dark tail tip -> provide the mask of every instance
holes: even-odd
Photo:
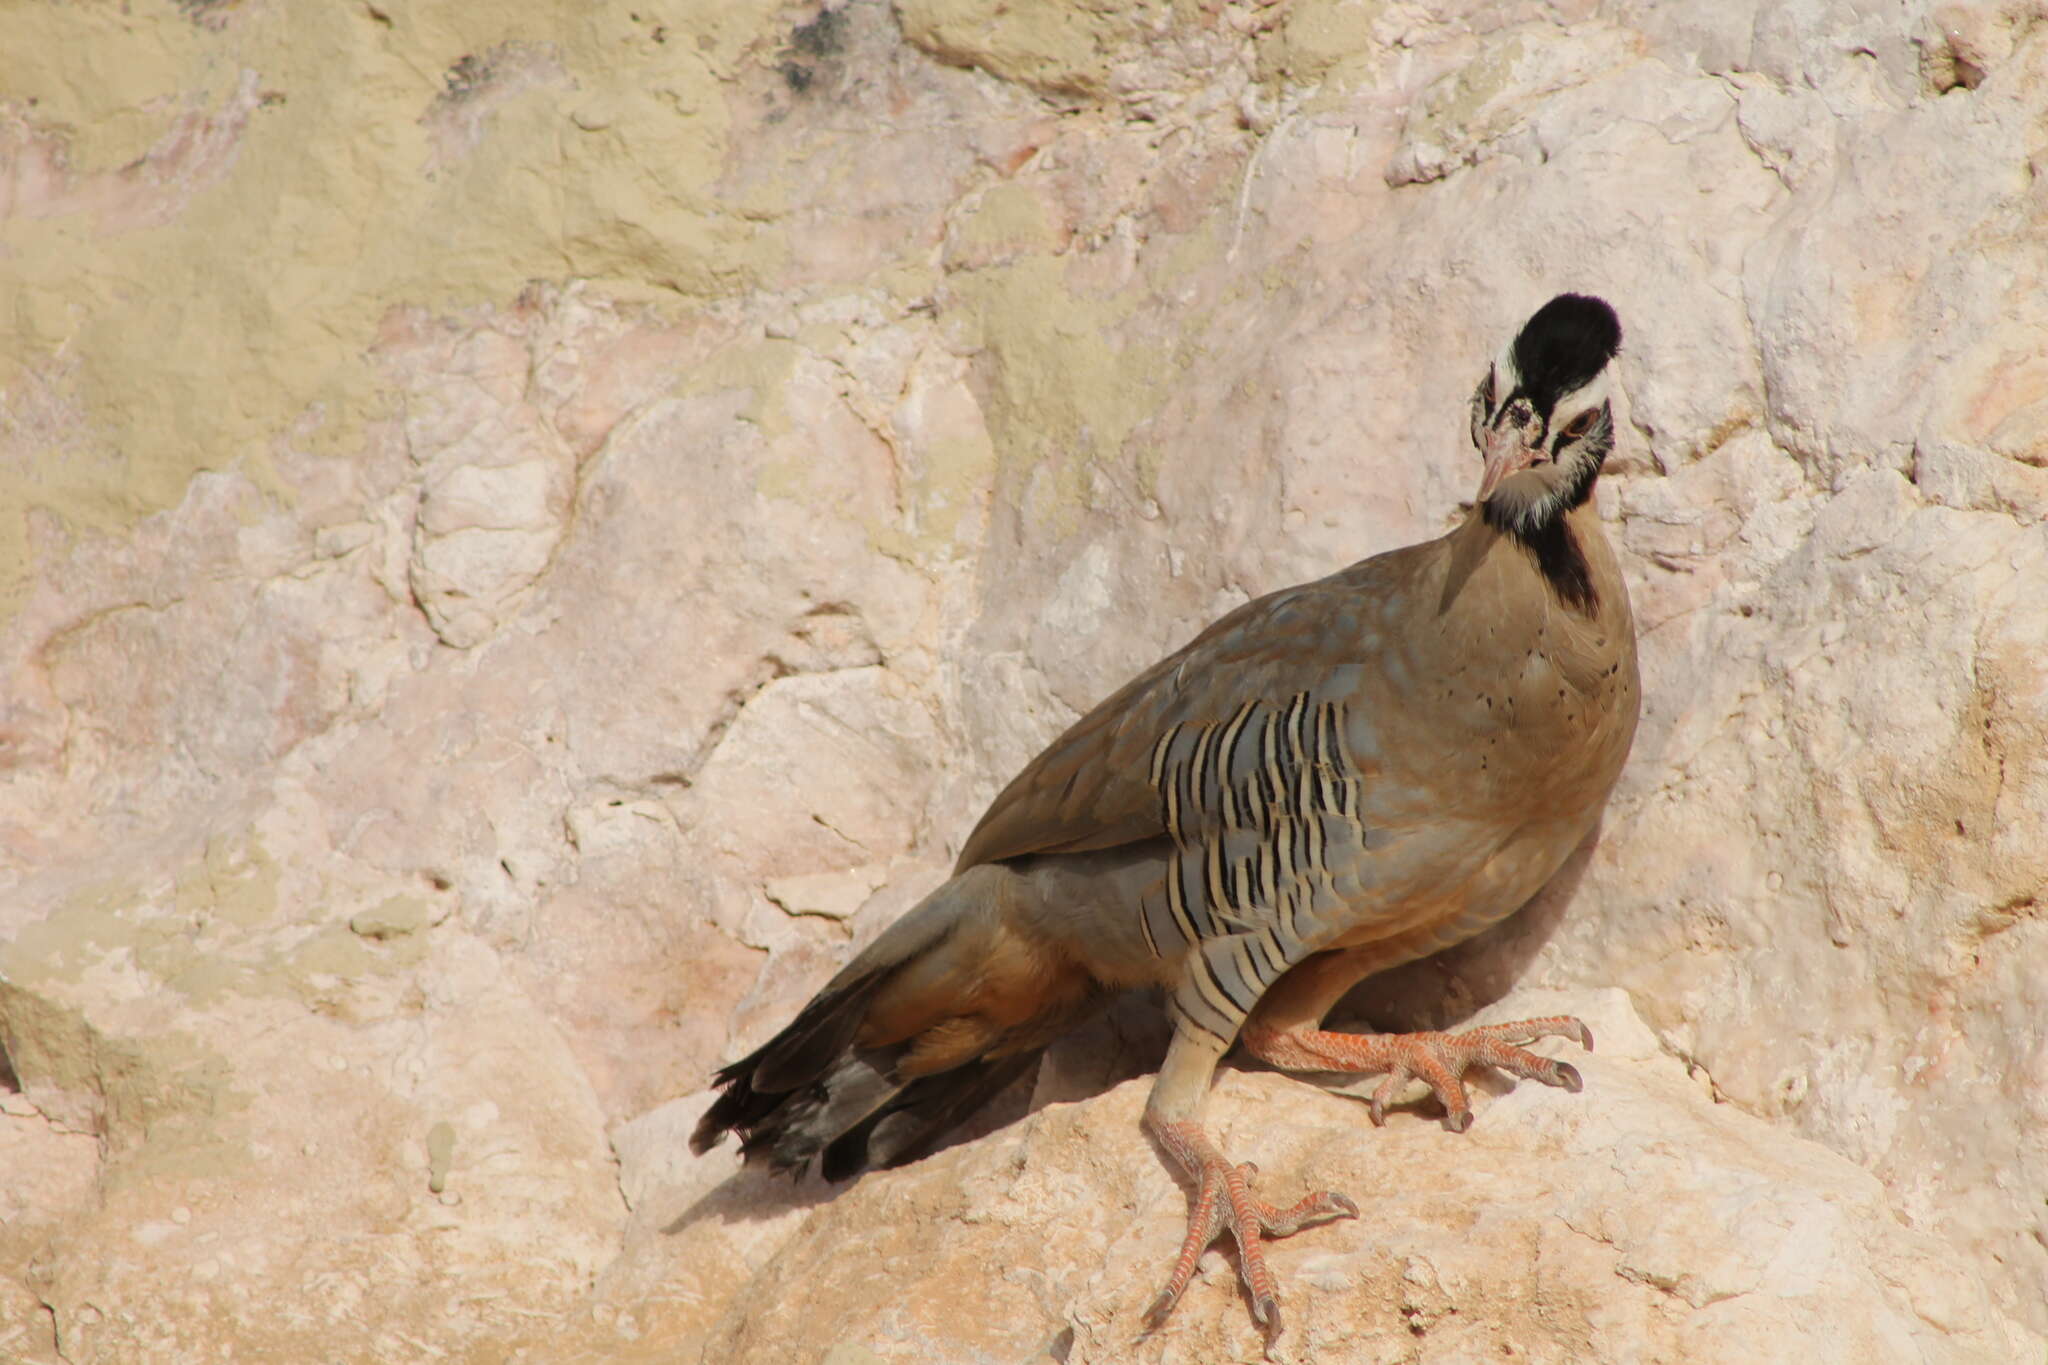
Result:
[[[753,1083],[764,1058],[787,1034],[787,1030],[768,1044],[718,1070],[711,1081],[721,1092],[700,1118],[688,1140],[692,1154],[701,1155],[719,1144],[728,1133],[738,1133],[744,1145],[752,1132],[766,1122],[789,1097],[786,1093],[757,1091]]]

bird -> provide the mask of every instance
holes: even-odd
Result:
[[[1600,526],[1594,487],[1617,438],[1611,399],[1622,325],[1604,299],[1564,292],[1539,307],[1491,362],[1469,401],[1469,435],[1482,467],[1471,507],[1449,533],[1243,603],[1082,716],[1004,787],[964,842],[952,876],[858,953],[769,1041],[715,1073],[716,1095],[690,1138],[697,1154],[736,1133],[747,1160],[836,1180],[918,1159],[1028,1069],[1046,1046],[1123,991],[1160,987],[1173,1030],[1142,1120],[1191,1190],[1187,1233],[1145,1321],[1163,1324],[1210,1244],[1229,1233],[1253,1316],[1271,1348],[1283,1325],[1264,1241],[1359,1211],[1344,1194],[1321,1190],[1280,1209],[1251,1192],[1252,1164],[1234,1164],[1208,1135],[1201,1116],[1215,1069],[1232,1045],[1283,1071],[1386,1073],[1369,1100],[1373,1124],[1412,1078],[1431,1088],[1453,1133],[1473,1118],[1461,1076],[1479,1065],[1577,1093],[1577,1068],[1526,1049],[1544,1036],[1594,1042],[1581,1020],[1558,1016],[1451,1032],[1352,1035],[1321,1027],[1334,1003],[1368,976],[1467,939],[1525,904],[1590,835],[1631,747],[1641,700],[1633,622],[1622,569]]]

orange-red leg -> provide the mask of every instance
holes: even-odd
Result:
[[[1197,1121],[1166,1121],[1151,1125],[1164,1148],[1194,1181],[1187,1232],[1166,1284],[1146,1313],[1154,1327],[1163,1322],[1191,1280],[1201,1255],[1227,1228],[1237,1245],[1240,1275],[1250,1295],[1254,1320],[1264,1329],[1269,1347],[1282,1331],[1277,1290],[1263,1254],[1263,1240],[1291,1235],[1311,1220],[1358,1215],[1354,1202],[1330,1190],[1310,1194],[1286,1209],[1275,1208],[1250,1195],[1248,1180],[1257,1170],[1251,1163],[1232,1164],[1207,1136]]]
[[[1578,1071],[1570,1065],[1534,1054],[1519,1045],[1552,1036],[1570,1038],[1592,1051],[1592,1034],[1582,1021],[1566,1015],[1479,1027],[1459,1033],[1424,1032],[1407,1034],[1357,1035],[1300,1027],[1280,1029],[1261,1027],[1256,1017],[1244,1028],[1240,1038],[1251,1054],[1285,1070],[1387,1073],[1369,1101],[1374,1125],[1384,1125],[1386,1107],[1410,1078],[1423,1080],[1445,1107],[1444,1125],[1453,1132],[1464,1132],[1473,1117],[1461,1075],[1477,1064],[1576,1092],[1583,1087]]]

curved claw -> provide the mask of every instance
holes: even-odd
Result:
[[[1168,1152],[1184,1167],[1195,1183],[1186,1234],[1166,1285],[1144,1312],[1148,1328],[1161,1326],[1189,1284],[1202,1252],[1226,1230],[1237,1244],[1239,1274],[1251,1298],[1252,1318],[1264,1329],[1268,1350],[1282,1332],[1278,1298],[1262,1249],[1265,1240],[1291,1235],[1309,1222],[1334,1217],[1358,1217],[1358,1207],[1348,1197],[1329,1191],[1311,1193],[1284,1210],[1264,1203],[1250,1193],[1247,1182],[1257,1169],[1250,1163],[1230,1164],[1192,1121],[1160,1124],[1156,1130]]]
[[[1253,1320],[1264,1329],[1266,1347],[1270,1349],[1284,1330],[1279,1305],[1275,1297],[1269,1295],[1254,1300],[1252,1310]]]
[[[1577,1069],[1564,1062],[1555,1062],[1555,1083],[1573,1093],[1580,1093],[1583,1088],[1583,1081]]]
[[[1385,1127],[1387,1107],[1397,1099],[1399,1092],[1413,1077],[1406,1066],[1397,1064],[1390,1068],[1369,1099],[1369,1114],[1375,1127]]]

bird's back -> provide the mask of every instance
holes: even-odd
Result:
[[[1561,804],[1581,809],[1591,788],[1604,795],[1632,738],[1638,703],[1633,627],[1620,570],[1590,507],[1572,518],[1592,570],[1597,593],[1589,609],[1557,601],[1526,551],[1475,518],[1443,537],[1372,556],[1320,580],[1271,593],[1231,612],[1081,718],[1011,781],[967,838],[958,868],[1034,854],[1074,853],[1161,838],[1182,822],[1154,760],[1201,762],[1217,816],[1227,787],[1262,770],[1260,716],[1335,706],[1343,713],[1342,745],[1328,756],[1355,785],[1360,821],[1385,828],[1410,828],[1436,821],[1510,823]],[[1194,746],[1206,732],[1211,746],[1198,756]]]

